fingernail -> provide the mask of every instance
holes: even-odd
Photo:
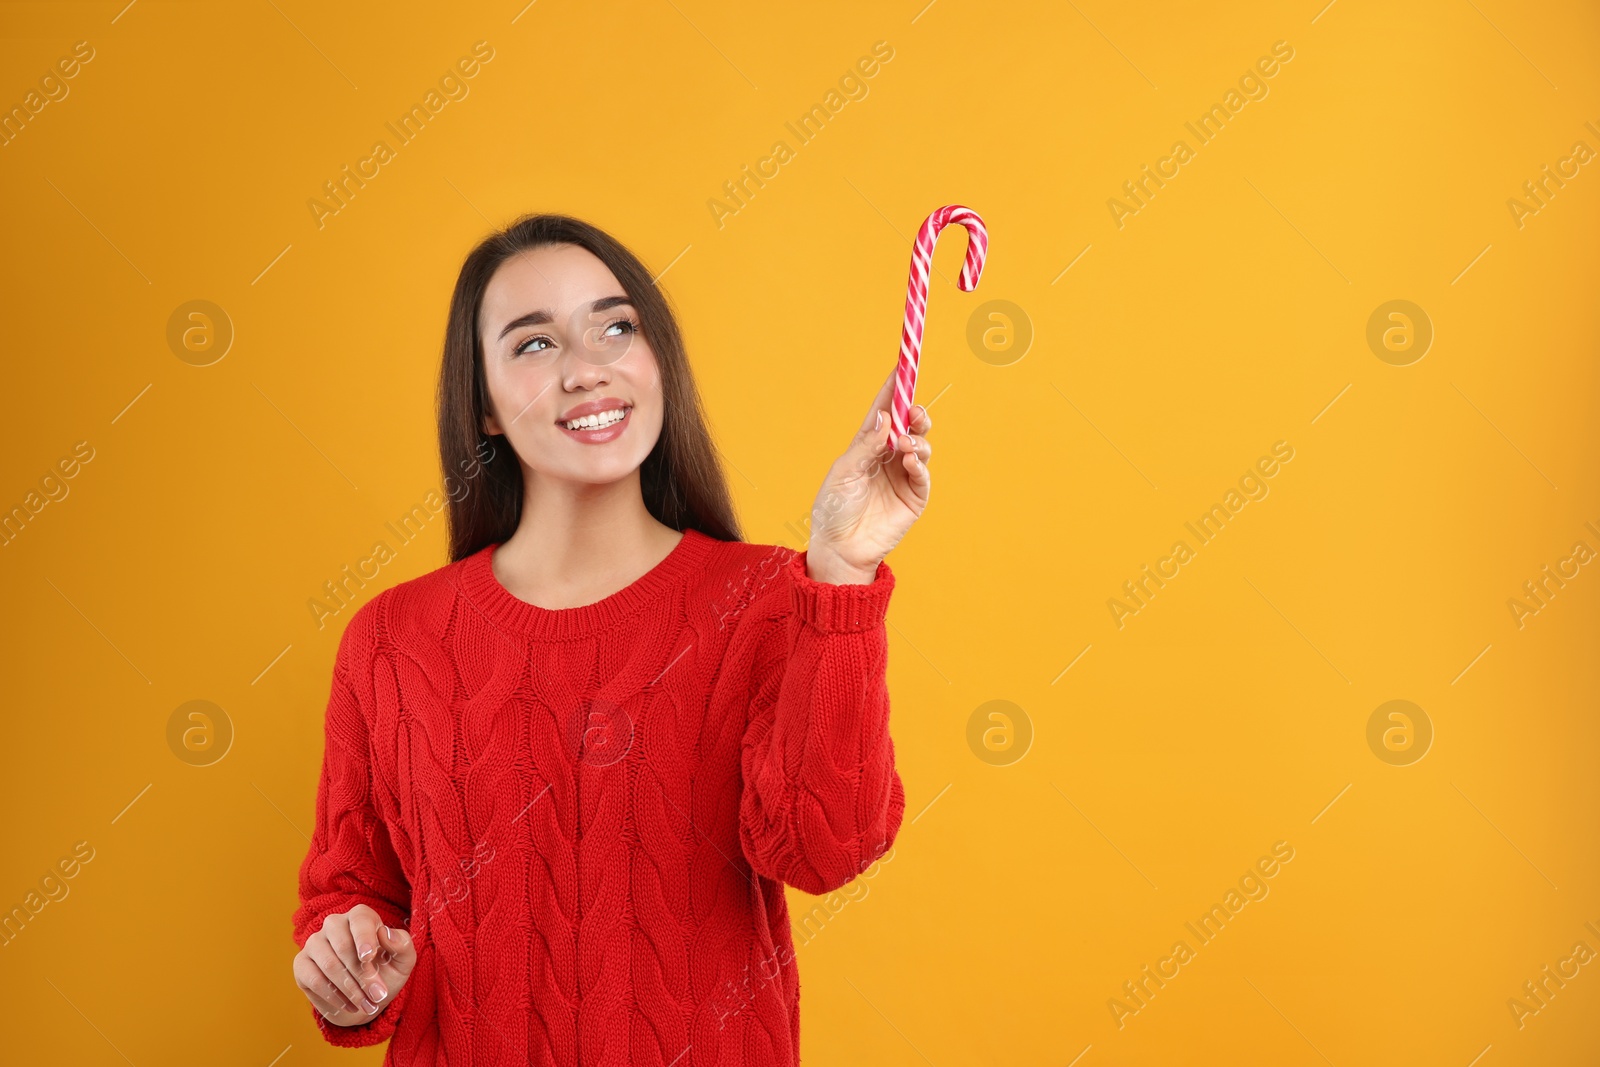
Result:
[[[362,1005],[364,1011],[369,1014],[375,1014],[378,1009],[377,1005],[370,1003],[364,997]]]
[[[367,987],[369,995],[374,1003],[382,1001],[386,995],[386,990],[379,982],[374,982]]]
[[[906,433],[901,433],[901,439],[908,448],[913,447],[913,442],[911,436]]]
[[[375,947],[369,944],[362,944],[358,950],[358,959],[365,960],[375,952]]]
[[[877,412],[874,430],[881,429],[883,422],[883,412],[881,409]]]

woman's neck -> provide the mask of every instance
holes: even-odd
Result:
[[[637,470],[632,477],[603,485],[550,482],[524,470],[525,492],[520,523],[512,536],[493,552],[492,564],[494,575],[512,595],[542,608],[557,609],[593,603],[620,590],[648,572],[670,553],[684,535],[659,521],[645,508]]]

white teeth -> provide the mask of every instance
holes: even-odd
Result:
[[[578,419],[569,421],[563,424],[568,430],[594,429],[603,428],[619,421],[626,415],[626,409],[615,409],[610,411],[582,417]]]

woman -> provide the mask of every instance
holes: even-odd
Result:
[[[909,433],[892,442],[887,413],[892,375],[819,491],[806,550],[743,543],[672,312],[643,264],[609,235],[569,216],[527,216],[482,242],[465,260],[451,302],[439,389],[439,439],[449,490],[450,564],[382,592],[353,615],[339,645],[329,705],[315,835],[300,871],[294,973],[328,1042],[359,1047],[391,1039],[386,1064],[796,1064],[799,1055],[798,979],[782,882],[821,895],[851,881],[889,849],[902,820],[905,800],[888,729],[885,613],[895,579],[884,559],[927,505],[930,417],[914,407]]]

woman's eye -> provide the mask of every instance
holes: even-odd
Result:
[[[535,335],[517,345],[513,350],[514,355],[538,354],[549,350],[554,345],[546,335]],[[637,325],[629,319],[623,319],[612,322],[602,329],[602,337],[612,337],[635,333],[638,329]]]

